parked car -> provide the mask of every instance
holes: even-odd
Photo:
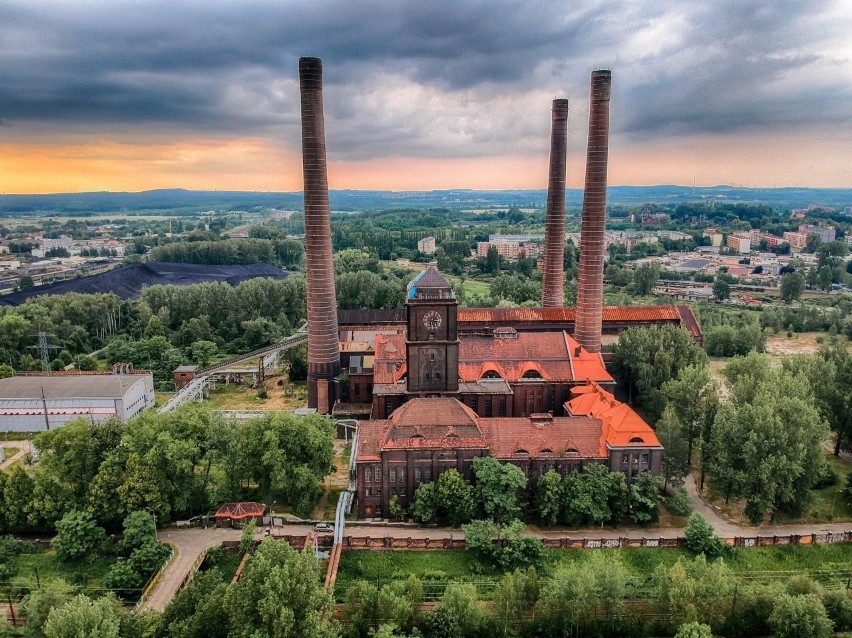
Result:
[[[334,527],[331,523],[322,522],[315,525],[315,531],[320,532],[334,532]]]

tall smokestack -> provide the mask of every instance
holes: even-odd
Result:
[[[590,352],[600,352],[601,346],[602,305],[603,295],[603,273],[605,246],[605,222],[610,94],[611,88],[611,71],[599,69],[591,74],[590,113],[580,250],[580,261],[575,329],[575,337],[580,345]]]
[[[319,58],[300,58],[299,67],[301,97],[302,143],[304,182],[305,238],[308,328],[308,406],[316,409],[321,413],[329,413],[333,407],[337,393],[336,379],[340,372],[339,341],[332,250],[322,92],[322,64]]]
[[[545,238],[545,257],[542,293],[542,307],[562,307],[564,303],[564,238],[567,136],[567,120],[569,108],[568,99],[554,99],[552,109],[552,127]]]

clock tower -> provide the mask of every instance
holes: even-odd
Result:
[[[457,335],[457,302],[450,283],[432,266],[417,275],[408,286],[407,295],[407,392],[424,395],[454,393],[458,391],[458,371],[459,341]]]

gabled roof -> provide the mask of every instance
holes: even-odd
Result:
[[[232,520],[242,520],[262,516],[266,510],[266,506],[256,502],[234,502],[223,504],[216,513],[214,518],[226,518]]]
[[[586,416],[600,419],[603,427],[601,443],[602,447],[662,447],[653,429],[629,406],[619,401],[611,394],[594,382],[589,385],[573,388],[571,392],[574,397],[563,405],[571,416]]]

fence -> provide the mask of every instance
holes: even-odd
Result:
[[[142,594],[134,606],[132,611],[137,612],[148,599],[150,595],[155,589],[165,571],[171,564],[176,555],[174,546],[169,544],[171,551],[169,557],[155,574],[151,576],[151,577],[142,589]]]
[[[350,536],[342,537],[342,545],[344,549],[362,550],[373,549],[398,550],[464,550],[465,544],[464,538],[445,537],[437,538]],[[654,548],[679,548],[685,546],[683,537],[672,538],[584,537],[580,538],[566,537],[542,539],[544,546],[553,549],[608,549],[645,547]],[[794,535],[783,535],[724,538],[728,545],[743,547],[826,544],[852,542],[852,531]],[[304,535],[281,534],[274,537],[285,542],[298,549],[302,549],[305,539]],[[318,535],[319,545],[325,547],[332,547],[333,539],[332,535]],[[238,546],[238,541],[233,541],[234,545]]]

